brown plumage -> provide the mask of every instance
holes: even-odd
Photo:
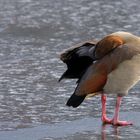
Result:
[[[106,37],[99,41],[96,45],[95,52],[94,53],[96,57],[97,58],[101,58],[107,54],[111,51],[119,46],[124,44],[124,40],[121,38],[117,36],[110,35]]]
[[[123,96],[127,94],[129,89],[134,85],[140,80],[140,71],[139,73],[140,65],[140,38],[132,34],[125,32],[116,32],[105,37],[99,41],[97,42],[92,43],[90,42],[86,42],[77,47],[71,48],[62,53],[60,57],[63,62],[67,64],[68,69],[63,75],[60,79],[65,78],[63,77],[72,78],[78,78],[78,84],[73,95],[70,98],[67,103],[68,106],[71,106],[76,107],[80,105],[86,96],[92,93],[96,93],[98,92],[102,94],[106,93],[107,94],[115,94],[119,96]]]

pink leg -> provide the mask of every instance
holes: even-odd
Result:
[[[119,114],[120,106],[122,98],[123,97],[119,97],[118,95],[117,99],[115,111],[114,118],[112,120],[112,124],[115,125],[124,126],[128,125],[132,125],[132,123],[131,122],[123,121],[119,121]]]
[[[105,123],[111,124],[112,123],[110,119],[107,118],[106,113],[106,97],[103,93],[101,96],[102,108],[102,121],[105,125]]]

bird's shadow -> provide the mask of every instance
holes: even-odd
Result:
[[[117,126],[112,126],[107,124],[103,124],[101,127],[101,140],[108,140],[110,137],[110,139],[113,138],[113,140],[120,140],[119,129],[121,127]]]

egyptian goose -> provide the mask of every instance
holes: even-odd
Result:
[[[82,103],[86,96],[90,95],[90,94],[94,93],[94,95],[101,94],[102,110],[102,122],[114,125],[118,125],[122,126],[127,125],[131,125],[131,122],[123,121],[119,121],[119,112],[121,101],[123,96],[128,94],[129,89],[133,87],[140,79],[140,39],[139,37],[127,32],[117,32],[110,34],[105,37],[97,42],[92,40],[80,44],[75,47],[70,48],[66,50],[60,55],[60,59],[67,64],[67,69],[61,77],[59,81],[65,78],[78,78],[77,86],[73,94],[69,99],[67,103],[68,106],[77,107]],[[106,111],[106,94],[112,94],[117,95],[117,99],[116,104],[115,111],[113,119],[107,118]]]

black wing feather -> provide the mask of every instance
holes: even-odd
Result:
[[[84,43],[84,44],[78,47],[76,47],[72,49],[71,48],[67,50],[63,53],[61,55],[61,57],[60,57],[63,62],[66,63],[67,67],[67,69],[60,78],[59,81],[60,81],[64,78],[76,78],[80,79],[83,74],[85,71],[94,60],[92,53],[93,53],[95,46],[95,44],[93,43]]]

